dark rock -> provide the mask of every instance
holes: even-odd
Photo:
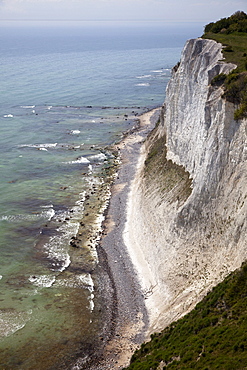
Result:
[[[78,246],[74,241],[70,241],[70,245],[75,248],[79,248],[79,244]]]

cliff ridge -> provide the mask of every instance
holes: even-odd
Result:
[[[166,99],[161,115],[160,123],[148,138],[143,148],[129,197],[127,221],[124,233],[124,239],[137,271],[150,315],[150,333],[160,330],[190,311],[210,289],[221,281],[232,271],[241,266],[247,256],[245,236],[246,234],[247,160],[247,119],[234,121],[235,105],[222,98],[223,90],[221,86],[211,86],[210,81],[220,73],[227,74],[235,68],[234,64],[225,63],[223,59],[222,45],[212,40],[198,38],[186,42],[178,67],[174,71],[167,88]]]

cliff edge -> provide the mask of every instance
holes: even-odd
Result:
[[[209,82],[220,73],[228,73],[237,66],[223,62],[222,45],[214,41],[199,38],[188,41],[184,48],[179,65],[174,68],[172,76],[167,88],[166,99],[161,116],[160,123],[151,133],[143,146],[136,175],[131,187],[128,203],[127,221],[123,235],[125,243],[136,269],[145,296],[150,318],[150,333],[160,330],[192,309],[210,289],[221,281],[232,271],[239,267],[247,257],[246,239],[247,183],[247,119],[234,121],[234,105],[222,98],[222,87],[212,86]]]

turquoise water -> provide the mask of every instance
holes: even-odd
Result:
[[[135,126],[137,116],[146,110],[162,104],[171,68],[179,60],[182,47],[186,39],[200,34],[201,25],[138,24],[102,24],[88,23],[75,27],[1,27],[0,84],[0,249],[1,256],[0,277],[0,367],[7,369],[38,369],[67,368],[82,352],[86,357],[88,347],[92,346],[104,326],[101,305],[101,297],[97,290],[97,277],[95,273],[98,259],[96,248],[102,218],[95,216],[105,209],[109,195],[109,189],[106,183],[106,170],[115,160],[107,146],[121,139],[123,132]],[[71,241],[80,232],[82,240],[80,248],[73,248]],[[86,240],[89,234],[94,240],[91,244]]]

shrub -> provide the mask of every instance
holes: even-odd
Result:
[[[223,18],[216,22],[212,22],[206,25],[205,28],[204,32],[206,33],[210,32],[217,33],[224,33],[243,32],[247,32],[247,14],[246,14],[242,11],[238,11],[231,16],[227,18]]]
[[[234,119],[238,120],[246,117],[247,113],[247,57],[247,14],[241,11],[238,11],[228,18],[224,18],[216,22],[212,22],[205,26],[205,31],[204,38],[210,38],[225,45],[223,49],[223,53],[226,61],[237,64],[237,68],[228,75],[220,74],[211,81],[211,86],[224,86],[224,93],[223,97],[227,100],[238,106],[234,115]]]
[[[224,50],[224,51],[229,52],[233,52],[233,50],[232,46],[229,45],[225,47]]]
[[[247,73],[245,72],[239,73],[234,70],[228,76],[222,73],[213,78],[211,82],[211,86],[220,86],[224,84],[225,90],[223,96],[226,100],[240,106],[236,110],[234,114],[234,119],[237,120],[247,117]],[[246,63],[246,69],[247,67],[247,61]]]
[[[246,327],[247,307],[246,303],[247,295],[247,264],[243,264],[242,268],[229,276],[220,284],[213,289],[193,311],[160,333],[153,336],[153,340],[141,347],[147,348],[148,352],[141,350],[137,351],[128,369],[131,370],[144,370],[157,369],[162,359],[166,363],[165,369],[187,370],[190,369],[214,369],[237,370],[244,369],[247,362],[247,349]],[[235,320],[231,313],[237,309],[239,319]],[[223,316],[225,312],[230,314],[223,321]],[[198,330],[196,334],[190,328],[197,327]]]
[[[214,77],[211,82],[211,85],[216,86],[222,85],[225,81],[227,76],[225,75],[227,74],[221,73],[220,74]]]

